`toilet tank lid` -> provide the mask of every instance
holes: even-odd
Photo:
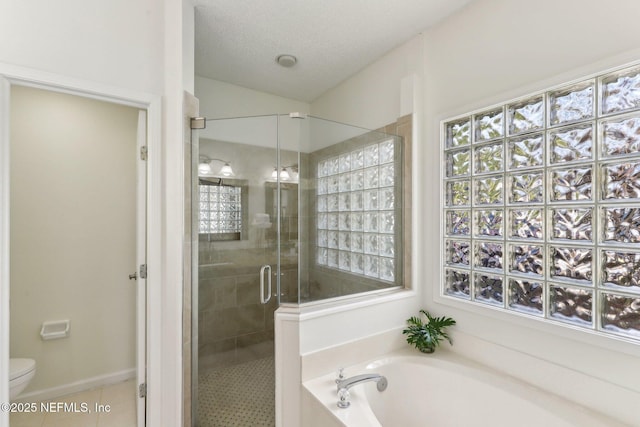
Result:
[[[35,362],[33,359],[21,358],[10,358],[10,374],[9,381],[13,380],[28,373],[34,369],[35,369]]]

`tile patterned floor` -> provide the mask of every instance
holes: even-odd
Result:
[[[92,413],[54,412],[16,413],[10,414],[10,427],[136,427],[136,390],[135,379],[131,380],[100,388],[93,389],[65,396],[52,400],[52,402],[76,403],[78,409],[82,403],[86,403]],[[96,404],[109,405],[111,411],[98,413],[94,409]]]
[[[275,377],[273,356],[206,371],[201,374],[199,380],[198,427],[273,427],[275,423]],[[10,427],[136,427],[136,388],[134,379],[121,383],[85,391],[62,397],[53,401],[79,404],[85,402],[92,409],[95,404],[110,405],[111,409],[109,413],[67,413],[63,412],[53,413],[40,412],[30,413],[14,413],[10,415]]]
[[[199,375],[198,392],[198,427],[273,427],[275,423],[275,377],[274,356],[263,358],[218,369],[214,369],[203,372]]]

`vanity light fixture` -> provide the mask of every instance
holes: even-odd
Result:
[[[219,172],[219,175],[226,176],[224,177],[234,176],[234,173],[230,165],[230,162],[222,159],[214,158],[210,158],[206,156],[200,156],[198,168],[198,174],[202,176],[203,175],[210,175],[212,170],[211,167],[211,162],[218,161],[224,163],[222,167]]]
[[[281,168],[279,173],[278,174],[278,169],[279,168],[275,167],[271,175],[271,179],[276,180],[277,180],[279,175],[280,180],[285,181],[290,179],[290,176],[288,172],[285,167]]]
[[[296,177],[298,173],[298,164],[293,165],[281,167],[279,173],[277,167],[275,167],[271,175],[271,180],[277,180],[279,175],[280,181],[287,181],[292,180],[292,177],[291,173],[293,173],[293,179],[295,182],[297,179]]]

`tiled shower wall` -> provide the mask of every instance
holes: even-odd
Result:
[[[270,261],[270,265],[275,265],[275,258],[269,261],[265,252],[259,249],[253,250],[240,250],[226,254],[235,260],[234,266],[217,265],[215,262],[199,266],[199,339],[200,369],[204,370],[210,367],[237,363],[273,354],[273,313],[277,307],[275,297],[266,305],[260,304],[259,293],[259,275],[260,267]],[[201,263],[203,258],[207,258],[212,251],[212,247],[221,242],[201,242],[200,247]],[[275,284],[275,273],[272,269],[272,280]],[[240,260],[244,261],[242,266],[238,266]]]

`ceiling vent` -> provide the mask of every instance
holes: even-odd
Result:
[[[284,67],[289,68],[293,67],[297,62],[297,58],[295,56],[286,54],[281,54],[283,55],[279,55],[276,59],[276,62],[280,65]]]

